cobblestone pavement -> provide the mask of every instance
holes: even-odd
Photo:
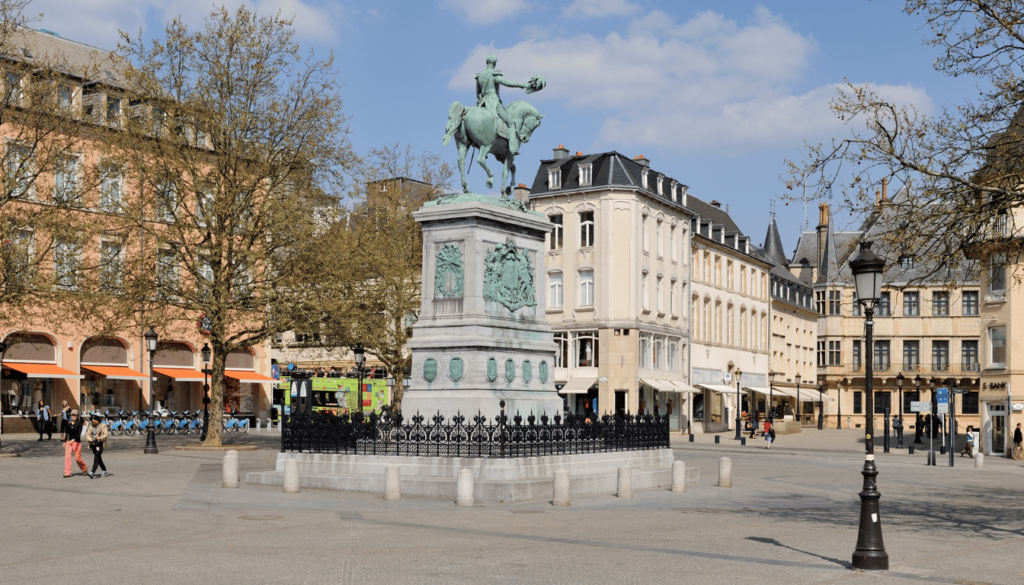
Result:
[[[173,444],[196,443],[196,437],[158,437],[160,455],[142,455],[144,437],[111,437],[105,459],[113,475],[102,479],[62,478],[63,454],[58,442],[37,442],[32,435],[2,435],[2,453],[20,452],[19,458],[0,458],[0,583],[161,583],[170,582],[349,583],[912,583],[1024,583],[1024,468],[1020,463],[990,456],[981,470],[970,459],[957,457],[953,470],[941,456],[938,467],[925,467],[923,451],[911,457],[904,451],[878,455],[883,530],[892,570],[876,575],[848,570],[856,540],[862,460],[861,431],[805,430],[803,434],[782,436],[770,451],[758,440],[742,447],[724,434],[720,446],[709,436],[673,440],[677,458],[701,469],[701,484],[680,495],[663,490],[638,491],[633,499],[617,499],[610,494],[574,498],[570,508],[553,508],[548,501],[517,504],[484,503],[472,508],[457,508],[451,501],[417,498],[385,503],[379,495],[308,490],[288,496],[271,487],[220,488],[220,453],[174,451]],[[250,433],[227,440],[259,445],[261,450],[240,453],[242,472],[272,468],[280,435]],[[733,489],[716,488],[718,457],[733,458]]]

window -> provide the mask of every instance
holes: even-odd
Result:
[[[890,343],[890,340],[874,341],[874,370],[880,372],[889,370],[891,366]]]
[[[643,213],[641,221],[641,229],[642,249],[645,253],[649,251],[648,224],[648,215]]]
[[[668,337],[667,352],[665,364],[666,364],[666,370],[676,372],[679,368],[679,358],[680,338],[674,337]]]
[[[934,291],[932,297],[932,316],[949,316],[949,293],[945,291]]]
[[[979,295],[978,291],[963,291],[962,296],[962,314],[966,316],[975,316],[979,315]]]
[[[595,228],[594,221],[594,212],[591,211],[579,213],[580,227],[580,247],[592,247],[594,243]]]
[[[714,329],[713,333],[715,343],[722,343],[722,306],[721,301],[715,301],[714,322]]]
[[[648,189],[648,169],[643,169],[641,172],[641,176],[642,188],[647,189]]]
[[[828,305],[829,315],[841,315],[842,295],[842,290],[829,290],[828,295],[829,301]]]
[[[53,196],[54,202],[60,205],[65,205],[78,204],[80,195],[77,184],[78,165],[78,158],[71,156],[59,158],[55,163],[54,176],[54,189]]]
[[[576,367],[599,367],[599,335],[598,331],[573,332],[573,338],[576,361]]]
[[[178,211],[178,204],[177,185],[171,180],[167,180],[159,182],[155,187],[156,209],[156,218],[166,222],[174,222]]]
[[[874,414],[884,414],[888,409],[891,413],[891,392],[883,391],[883,392],[874,392]]]
[[[648,274],[645,270],[642,275],[641,282],[641,306],[644,311],[649,310],[648,278]]]
[[[675,279],[670,282],[669,293],[668,307],[670,315],[677,315],[676,296],[676,289],[677,283]]]
[[[854,414],[863,414],[862,397],[862,391],[853,391],[853,408]]]
[[[853,295],[853,299],[852,314],[854,317],[858,317],[862,316],[862,304],[860,303],[855,291],[854,291]]]
[[[561,272],[549,274],[548,279],[548,308],[561,308],[563,305],[563,276]]]
[[[121,253],[122,247],[121,243],[110,241],[101,241],[100,245],[101,277],[101,287],[106,290],[112,290],[120,287],[123,270],[121,261],[122,259]]]
[[[733,286],[733,281],[732,277],[733,271],[733,261],[728,260],[726,264],[726,282],[725,287],[731,290]]]
[[[59,240],[54,242],[53,247],[55,284],[59,287],[66,289],[73,289],[77,287],[80,274],[81,248],[78,244],[72,242]]]
[[[720,256],[716,255],[714,262],[715,280],[714,284],[721,286],[722,282],[722,265]]]
[[[208,191],[201,191],[197,196],[196,224],[202,228],[206,228],[209,220],[214,219],[214,193]]]
[[[911,411],[911,403],[913,402],[920,401],[920,393],[917,391],[910,391],[908,390],[903,392],[903,405],[901,413]]]
[[[659,175],[657,179],[656,186],[657,186],[656,190],[658,195],[663,195],[663,181],[664,177]]]
[[[828,340],[828,366],[842,366],[841,349],[841,340]]]
[[[877,316],[882,317],[887,317],[891,316],[891,292],[882,292],[878,304]]]
[[[728,346],[733,344],[733,338],[732,334],[733,332],[734,308],[731,304],[727,306],[726,312],[725,335],[725,342]]]
[[[5,169],[7,178],[12,184],[10,197],[14,198],[23,197],[27,198],[31,197],[34,177],[34,165],[32,164],[31,151],[23,147],[7,144],[5,155]]]
[[[588,186],[592,184],[592,171],[593,169],[591,164],[584,164],[579,166],[579,170],[580,186]]]
[[[669,239],[670,257],[673,262],[677,260],[676,237],[676,226],[670,226],[669,235]]]
[[[33,276],[34,268],[32,260],[35,253],[35,243],[33,233],[27,230],[20,230],[13,233],[10,244],[0,250],[0,266],[7,262],[4,279],[11,288],[10,290],[16,290],[16,285],[27,285]]]
[[[749,342],[749,337],[747,333],[747,316],[745,308],[741,307],[739,325],[739,346],[745,348]]]
[[[561,189],[561,170],[557,168],[553,168],[548,170],[548,175],[549,189]]]
[[[1006,367],[1006,327],[994,327],[989,329],[990,353],[989,365],[993,367]]]
[[[174,252],[170,251],[164,251],[159,254],[157,263],[158,293],[162,298],[172,298],[176,297],[180,287],[178,264],[177,258]]]
[[[739,281],[740,286],[740,293],[743,294],[747,293],[746,286],[746,267],[741,264]]]
[[[862,366],[862,344],[861,340],[853,340],[852,353],[852,365],[854,371],[859,371]]]
[[[665,312],[663,303],[662,284],[663,279],[660,275],[656,279],[656,286],[655,290],[657,311],[662,314]]]
[[[919,293],[915,291],[904,292],[903,299],[903,316],[919,316],[920,312],[920,306]]]
[[[903,343],[903,371],[917,371],[920,364],[920,341],[911,341],[905,340]]]
[[[549,219],[552,224],[552,230],[549,236],[549,250],[559,250],[563,248],[563,216],[559,214],[549,216]]]
[[[116,212],[121,209],[122,201],[121,195],[122,191],[122,178],[120,172],[115,168],[109,166],[103,170],[103,175],[101,181],[101,191],[100,208],[109,212]]]
[[[659,335],[654,337],[654,368],[658,370],[665,370],[665,355],[666,341],[665,336]]]
[[[640,368],[652,369],[652,337],[650,333],[641,333],[639,337],[640,357]]]
[[[826,363],[826,341],[820,339],[817,343],[817,363],[818,367],[825,367]]]
[[[979,414],[979,392],[969,392],[962,395],[962,414]]]
[[[702,339],[705,341],[711,341],[710,309],[710,298],[704,298],[702,317],[703,331]]]
[[[214,273],[212,265],[208,257],[199,257],[197,260],[197,278],[196,287],[202,297],[209,294],[214,278]]]
[[[933,371],[949,371],[949,340],[932,340],[932,367]]]
[[[825,291],[815,291],[816,309],[819,315],[826,315]]]
[[[590,269],[585,269],[579,271],[579,291],[580,295],[579,300],[579,306],[586,307],[594,305],[594,272]]]
[[[691,324],[690,322],[691,333],[694,339],[700,339],[701,337],[700,333],[699,312],[700,303],[698,296],[693,296],[691,300]]]
[[[902,269],[906,270],[914,268],[915,262],[915,256],[904,255],[899,258],[898,261]]]
[[[978,340],[963,340],[961,343],[961,369],[966,372],[975,372],[979,371],[979,355]]]
[[[64,84],[60,84],[57,91],[58,105],[62,108],[70,108],[72,105],[73,92],[71,86]]]
[[[556,344],[556,351],[554,367],[559,368],[564,368],[568,367],[569,361],[569,341],[568,334],[564,332],[558,332],[554,334],[554,340]]]
[[[8,72],[6,75],[6,82],[7,100],[12,103],[20,102],[23,98],[23,75],[13,72]]]
[[[1005,293],[1006,287],[1006,260],[1005,255],[999,254],[995,254],[990,258],[989,275],[989,284],[990,292],[994,294],[1000,294]]]
[[[121,98],[107,96],[106,101],[106,121],[109,125],[116,126],[120,124],[122,115]]]
[[[710,252],[704,252],[703,257],[703,280],[708,283],[711,283],[711,267]]]
[[[664,257],[663,251],[662,230],[663,222],[659,219],[656,223],[656,230],[655,232],[657,256],[659,259]]]

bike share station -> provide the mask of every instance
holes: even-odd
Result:
[[[950,388],[935,388],[934,401],[911,401],[911,412],[918,413],[931,413],[931,422],[926,428],[929,445],[926,464],[930,466],[936,466],[935,437],[936,433],[934,427],[939,426],[939,454],[944,455],[948,453],[949,467],[954,467],[955,461],[955,441],[957,429],[955,409],[949,406],[954,403],[953,398],[956,394],[966,394],[968,389],[958,389],[954,386],[951,393]],[[975,448],[977,453],[977,436],[975,436]]]

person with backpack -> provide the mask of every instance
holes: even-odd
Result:
[[[83,428],[83,424],[79,417],[78,409],[71,410],[71,418],[62,438],[65,448],[65,465],[64,478],[71,478],[72,464],[73,459],[82,471],[82,475],[86,475],[88,469],[81,456],[81,439]]]
[[[769,419],[765,419],[764,426],[763,435],[765,439],[766,445],[766,449],[770,449],[770,447],[775,438],[775,432],[772,424]]]
[[[44,400],[39,400],[36,412],[39,437],[38,441],[43,441],[43,433],[47,434],[47,440],[52,439],[53,430],[49,406],[45,405]]]
[[[86,442],[94,455],[94,459],[92,469],[88,474],[93,479],[96,475],[97,466],[103,471],[101,477],[106,477],[108,473],[102,458],[102,454],[106,445],[106,441],[109,435],[109,429],[107,425],[102,422],[99,416],[94,414],[92,416],[90,424],[86,427],[85,436]]]

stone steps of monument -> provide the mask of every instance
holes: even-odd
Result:
[[[474,498],[481,502],[502,502],[509,503],[551,499],[553,487],[553,477],[534,477],[511,480],[474,480]],[[369,492],[384,494],[384,474],[360,474],[314,473],[300,471],[299,478],[300,487],[304,489]],[[402,495],[455,499],[457,483],[454,477],[438,477],[402,475],[400,483]],[[602,473],[570,477],[570,495],[613,494],[617,488],[617,473]],[[637,490],[668,488],[671,482],[671,471],[664,469],[633,469],[633,488]],[[276,471],[246,473],[246,483],[256,485],[283,487],[285,473]],[[699,481],[699,469],[689,468],[686,475],[686,485],[696,485]]]

